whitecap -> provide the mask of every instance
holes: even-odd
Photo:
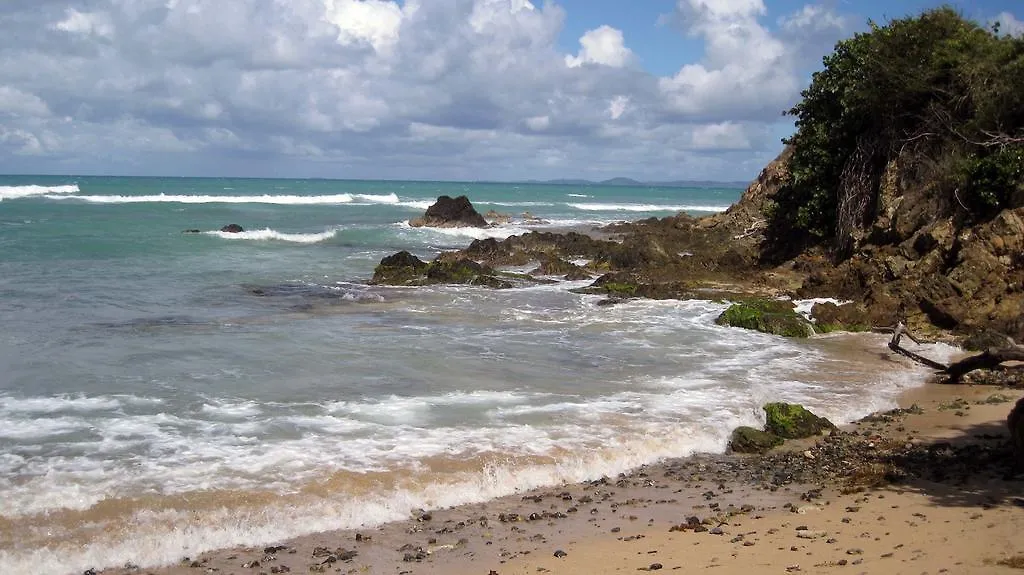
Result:
[[[69,185],[47,186],[37,185],[10,186],[0,186],[0,201],[7,199],[16,199],[35,196],[48,196],[65,197],[64,194],[77,194],[80,190],[77,184]]]
[[[730,206],[716,205],[670,205],[648,204],[619,204],[591,203],[567,203],[569,207],[585,211],[609,211],[632,212],[682,212],[686,211],[703,212],[725,212]]]
[[[324,231],[319,233],[284,233],[268,228],[239,232],[209,231],[204,233],[211,235],[230,240],[272,241],[280,241],[294,243],[310,244],[322,242],[334,237],[339,233],[337,229]]]

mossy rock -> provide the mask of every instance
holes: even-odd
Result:
[[[746,426],[742,426],[734,430],[731,439],[729,446],[732,452],[750,454],[762,454],[777,446],[782,444],[785,440],[777,435]]]
[[[514,287],[514,286],[511,282],[492,275],[478,275],[470,283],[470,285],[487,287],[495,289],[508,289]]]
[[[786,337],[807,337],[813,334],[813,329],[810,323],[798,314],[795,310],[792,302],[780,300],[760,299],[751,299],[731,306],[717,318],[716,323],[720,325],[743,328]]]
[[[769,403],[763,407],[766,414],[766,420],[765,431],[785,439],[798,439],[816,436],[823,432],[835,429],[835,425],[827,419],[815,415],[800,405],[784,403]]]
[[[407,285],[421,279],[430,265],[407,251],[401,251],[391,256],[385,257],[375,269],[370,283],[380,285]]]
[[[452,261],[436,261],[431,263],[426,271],[426,277],[427,283],[456,284],[468,284],[473,282],[478,276],[490,274],[494,271],[470,259],[460,259]]]

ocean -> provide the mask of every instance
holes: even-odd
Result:
[[[563,229],[686,212],[698,215],[721,211],[738,199],[742,190],[523,184],[303,180],[0,176],[0,573],[81,573],[85,568],[170,563],[206,550],[240,544],[267,544],[314,531],[374,525],[407,517],[411,511],[486,500],[529,488],[598,478],[668,457],[724,450],[733,427],[763,423],[763,402],[797,401],[840,423],[894,404],[898,392],[921,381],[919,372],[880,371],[850,358],[836,337],[796,341],[714,325],[725,302],[637,300],[609,307],[569,290],[588,281],[500,291],[474,287],[393,288],[366,285],[380,258],[405,249],[425,259],[484,237],[502,238],[533,229]],[[481,213],[493,210],[514,215],[512,223],[489,229],[414,229],[405,224],[442,195],[468,195]],[[241,224],[244,234],[218,232],[229,223]],[[523,222],[526,210],[545,223]]]

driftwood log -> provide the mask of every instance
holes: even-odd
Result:
[[[960,379],[969,372],[980,369],[993,369],[1002,368],[1004,363],[1011,362],[1024,362],[1024,346],[1017,345],[1009,339],[1005,348],[990,348],[980,354],[968,357],[948,365],[938,362],[906,349],[900,345],[903,335],[920,346],[922,342],[912,335],[903,324],[899,323],[895,328],[884,328],[878,331],[886,332],[891,331],[893,335],[888,345],[889,349],[896,353],[928,367],[936,370],[948,376],[948,382],[953,384],[960,383]]]

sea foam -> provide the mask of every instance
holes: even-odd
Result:
[[[306,244],[318,243],[332,238],[336,236],[338,230],[330,230],[318,233],[284,233],[268,228],[263,229],[246,231],[237,233],[218,231],[210,231],[205,233],[229,240],[278,241]]]
[[[80,191],[79,187],[75,184],[70,185],[50,186],[33,185],[15,186],[0,186],[0,201],[7,199],[15,199],[36,196],[45,196],[66,197],[65,194],[75,194]]]
[[[598,203],[567,203],[566,205],[573,208],[585,211],[609,211],[632,212],[681,212],[685,211],[702,212],[723,212],[727,210],[729,206],[717,205],[670,205],[648,204]]]
[[[377,195],[344,193],[342,194],[306,196],[298,195],[273,195],[269,194],[257,195],[190,195],[168,194],[144,195],[63,195],[50,194],[43,196],[48,199],[61,200],[73,200],[103,204],[144,203],[172,203],[195,204],[220,203],[239,204],[309,205],[370,204],[398,204],[400,200],[396,194]]]

